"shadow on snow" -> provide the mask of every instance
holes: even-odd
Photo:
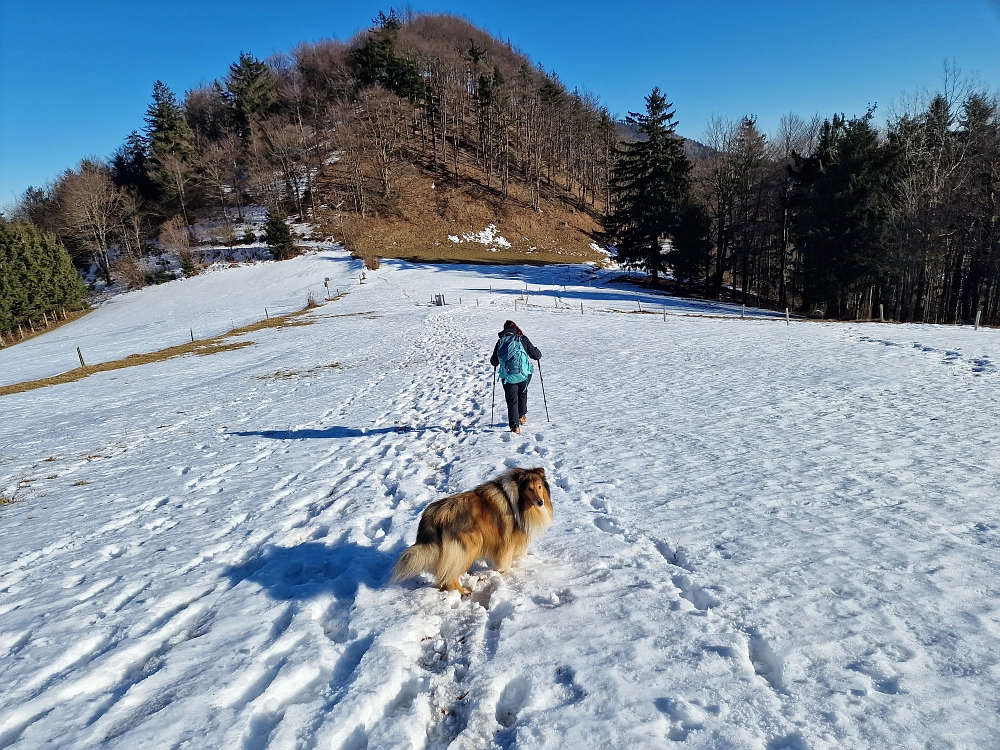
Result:
[[[367,428],[358,428],[342,426],[332,426],[320,429],[303,429],[247,431],[237,431],[226,433],[233,436],[248,437],[261,437],[280,440],[323,439],[333,439],[354,438],[392,433],[403,434],[419,434],[429,432],[454,433],[471,431],[471,428],[449,428],[438,426],[421,427],[408,425],[398,425],[393,427]]]
[[[505,295],[521,295],[527,283],[529,288],[527,293],[534,301],[532,306],[555,306],[555,299],[570,305],[582,302],[592,305],[620,303],[641,304],[651,312],[659,312],[665,307],[668,313],[683,313],[717,315],[739,315],[742,309],[739,304],[673,296],[665,292],[655,292],[621,281],[613,283],[609,280],[623,276],[622,272],[599,271],[581,264],[551,265],[507,265],[429,262],[414,263],[397,259],[383,259],[381,264],[401,270],[418,268],[436,272],[466,272],[487,280],[497,280],[495,285],[471,285],[464,290],[470,293]],[[783,313],[747,306],[747,313],[756,317],[783,317]],[[552,300],[551,305],[536,302],[541,298]],[[378,280],[377,272],[369,278],[368,284]],[[459,295],[453,288],[449,297]]]
[[[317,541],[309,541],[290,547],[268,545],[248,561],[225,569],[222,574],[230,579],[233,586],[247,580],[261,587],[265,594],[274,600],[300,600],[312,598],[321,594],[332,594],[339,602],[352,602],[360,585],[376,589],[387,581],[399,550],[382,551],[373,546],[364,546],[351,542],[328,544]]]

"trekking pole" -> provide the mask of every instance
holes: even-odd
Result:
[[[543,396],[543,403],[545,404],[546,416],[547,421],[550,421],[547,406],[547,401],[545,396],[544,383],[544,379],[542,375],[542,370],[540,360],[536,360],[538,366],[541,385]]]
[[[495,394],[496,374],[496,367],[494,367],[493,376],[492,396],[491,409],[491,419],[490,426],[492,427],[494,423]]]

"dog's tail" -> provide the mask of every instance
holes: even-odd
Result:
[[[428,544],[414,544],[405,549],[394,566],[390,584],[412,578],[423,572],[434,570],[437,565],[439,553],[436,545]]]

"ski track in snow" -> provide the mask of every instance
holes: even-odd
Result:
[[[252,333],[253,348],[105,373],[84,381],[3,399],[8,428],[0,441],[0,491],[21,486],[24,499],[0,510],[0,747],[440,748],[677,747],[717,748],[984,747],[997,744],[1000,537],[997,533],[996,333],[939,327],[809,324],[677,316],[708,311],[703,303],[668,300],[672,315],[611,315],[662,301],[626,287],[584,283],[580,269],[540,270],[421,269],[390,262],[359,286],[356,265],[332,253],[271,266],[298,290],[325,273],[350,294],[307,315],[313,325]],[[471,597],[443,594],[422,579],[387,587],[389,571],[429,500],[477,485],[510,466],[544,466],[555,504],[555,525],[508,575],[474,565]],[[540,383],[531,383],[530,422],[519,437],[506,432],[502,390],[489,426],[492,338],[505,317],[515,317],[542,350],[551,422],[545,422]],[[535,303],[512,312],[522,275],[529,277]],[[465,303],[432,308],[423,301],[442,288]],[[99,328],[101,309],[81,321]]]

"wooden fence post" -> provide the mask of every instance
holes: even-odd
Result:
[[[980,323],[982,309],[979,310],[977,310],[975,321],[975,330],[977,330],[978,331]]]

